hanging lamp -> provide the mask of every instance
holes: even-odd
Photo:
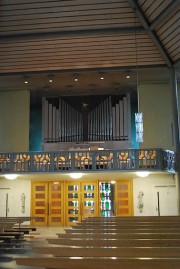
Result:
[[[140,100],[139,99],[139,76],[138,69],[137,48],[137,44],[136,27],[136,20],[135,22],[135,40],[136,56],[136,76],[137,92],[138,108],[138,112],[136,113],[135,114],[135,121],[136,137],[136,142],[142,143],[144,141],[143,132],[143,113],[141,112],[139,112]]]

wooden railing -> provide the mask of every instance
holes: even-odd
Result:
[[[4,153],[0,153],[0,173],[4,173],[43,172],[74,172],[80,170],[84,172],[105,170],[108,171],[139,171],[143,170],[154,171],[159,170],[157,171],[175,172],[175,167],[174,152],[169,150],[150,148],[152,149],[133,149],[111,150],[76,150],[66,151],[44,152],[22,152]]]

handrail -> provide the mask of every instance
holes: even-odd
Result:
[[[0,174],[9,173],[18,173],[59,172],[72,172],[81,170],[82,171],[103,171],[101,170],[110,171],[137,171],[141,170],[175,172],[175,165],[174,152],[169,150],[154,148],[147,148],[145,149],[129,149],[107,150],[76,150],[47,152],[22,152],[0,153]]]

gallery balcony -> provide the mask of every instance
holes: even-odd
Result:
[[[0,153],[0,174],[13,173],[65,173],[82,171],[85,172],[97,172],[101,171],[108,172],[124,172],[143,171],[145,170],[153,172],[159,171],[170,172],[175,172],[175,165],[174,152],[169,150],[155,148],[147,149],[133,149],[111,150],[77,150],[65,151],[43,152],[22,152]]]

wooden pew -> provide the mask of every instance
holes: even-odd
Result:
[[[27,230],[23,231],[20,226],[24,221],[27,221],[31,219],[31,217],[0,217],[0,239],[3,239],[4,242],[9,243],[9,246],[14,246],[14,244],[17,244],[20,239],[21,241],[24,237],[24,234],[27,233]],[[14,227],[17,223],[18,225],[18,229],[14,229]]]
[[[136,247],[134,246],[141,247],[179,247],[180,245],[180,239],[130,239],[124,239],[126,238],[120,239],[113,239],[115,240],[109,239],[89,239],[91,238],[85,239],[81,239],[77,240],[77,238],[73,239],[74,238],[70,239],[61,238],[63,239],[57,238],[59,239],[52,238],[54,239],[47,239],[49,244],[62,245],[71,246],[92,247],[124,247]]]
[[[30,216],[26,216],[22,217],[0,217],[0,223],[3,222],[13,222],[19,225],[19,229],[23,223],[27,221],[30,221],[34,219],[36,219],[39,217],[32,217],[34,216],[28,217]]]
[[[127,220],[132,222],[141,221],[139,222],[146,221],[158,221],[158,222],[162,221],[162,222],[166,221],[170,221],[170,222],[178,220],[176,221],[179,221],[180,219],[180,215],[175,215],[177,216],[122,216],[124,217],[120,216],[105,217],[88,217],[81,221],[83,222],[79,223],[78,224],[99,222],[119,222],[127,221]]]
[[[17,258],[16,261],[18,265],[39,266],[49,269],[75,269],[79,268],[84,269],[97,269],[101,268],[109,269],[109,267],[116,269],[167,269],[171,268],[175,269],[180,268],[180,227],[176,217],[174,225],[170,221],[167,223],[164,217],[165,224],[160,222],[143,225],[137,222],[137,226],[132,224],[127,227],[127,223],[131,222],[128,220],[124,221],[123,225],[118,224],[107,227],[103,225],[88,226],[76,225],[81,228],[76,229],[76,227],[66,230],[66,234],[58,234],[59,238],[55,239],[47,239],[49,245],[35,250],[36,253],[42,254],[53,255],[52,257],[24,258]]]
[[[18,265],[29,266],[43,267],[47,269],[79,269],[77,268],[84,269],[98,269],[100,268],[107,269],[111,268],[116,269],[167,269],[173,268],[174,269],[180,269],[180,258],[159,258],[151,259],[143,258],[145,259],[139,258],[130,258],[110,257],[103,258],[101,257],[83,257],[85,258],[80,257],[75,259],[71,257],[64,258],[64,257],[41,257],[36,258],[35,256],[30,258],[16,258],[16,262]]]
[[[174,247],[168,248],[164,247],[158,248],[158,252],[156,248],[129,247],[105,248],[100,248],[96,247],[88,248],[76,247],[78,248],[70,247],[54,246],[49,246],[47,247],[40,247],[42,248],[34,247],[35,254],[36,253],[43,254],[50,254],[57,257],[124,257],[150,257],[154,258],[156,257],[160,258],[164,257],[169,258],[175,257],[175,258],[179,257],[180,259],[180,247]]]
[[[173,227],[180,228],[180,222],[178,223],[154,223],[156,224],[152,223],[144,224],[139,223],[135,224],[129,223],[125,223],[110,225],[102,224],[104,225],[96,225],[98,224],[92,225],[78,226],[74,226],[73,225],[72,230],[80,230],[85,229],[83,230],[94,229],[113,229],[130,228],[152,228],[150,227],[161,228],[159,229],[164,228]]]
[[[129,233],[129,228],[126,228],[125,226],[120,228],[115,228],[109,229],[111,228],[98,229],[94,228],[88,229],[65,229],[65,230],[67,234],[82,233],[92,233],[96,234],[101,233],[118,233],[122,232],[125,233]],[[158,227],[160,228],[154,227],[149,227],[151,228],[145,227],[147,228],[134,228],[136,229],[131,228],[132,232],[136,231],[149,232],[155,232],[153,233],[164,231],[166,232],[168,230],[170,232],[174,232],[172,231],[179,232],[180,228],[180,227]]]
[[[88,239],[86,238],[95,239],[124,239],[122,238],[131,239],[156,239],[180,239],[180,230],[175,232],[173,231],[170,232],[168,231],[161,232],[161,230],[158,232],[150,232],[147,230],[146,232],[142,232],[134,230],[134,232],[130,229],[126,231],[126,233],[123,232],[115,233],[71,233],[67,234],[66,232],[65,234],[59,233],[57,234],[58,238],[65,239],[72,239],[70,238],[77,239]]]

